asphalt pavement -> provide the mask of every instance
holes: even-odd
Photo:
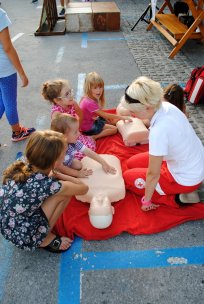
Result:
[[[22,251],[7,242],[0,235],[0,303],[5,304],[154,304],[204,304],[204,222],[200,220],[183,224],[167,231],[152,235],[145,235],[133,236],[125,233],[109,240],[101,241],[85,241],[77,237],[70,251],[60,255],[52,254],[40,249],[32,253]],[[2,0],[2,8],[6,10],[13,24],[9,30],[30,82],[28,88],[21,88],[19,80],[18,93],[19,116],[22,124],[39,129],[49,128],[50,122],[50,106],[41,96],[41,84],[48,79],[59,78],[68,79],[72,85],[77,99],[81,97],[83,80],[86,73],[95,70],[102,76],[105,82],[107,104],[108,108],[116,107],[126,87],[132,80],[141,75],[146,75],[160,82],[164,85],[173,82],[184,84],[188,79],[191,71],[194,67],[204,65],[204,45],[190,40],[173,60],[167,59],[172,47],[159,33],[156,29],[146,32],[146,25],[145,21],[140,21],[133,32],[131,28],[148,5],[148,1],[119,0],[115,1],[121,10],[121,32],[70,33],[63,36],[35,37],[34,33],[39,25],[42,6],[42,0],[33,5],[30,0]],[[24,150],[26,142],[12,143],[10,139],[11,133],[5,115],[0,122],[1,128],[0,171],[2,176],[3,171],[15,158],[17,153]],[[187,106],[190,113],[190,121],[204,144],[204,106]],[[204,198],[202,187],[199,194]]]

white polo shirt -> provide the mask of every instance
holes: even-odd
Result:
[[[5,52],[3,48],[3,46],[0,41],[0,78],[6,77],[16,73],[16,70]],[[10,26],[11,22],[6,13],[3,9],[0,8],[0,32],[6,28]]]
[[[150,123],[149,146],[149,154],[155,156],[163,156],[163,158],[167,163],[167,167],[177,183],[186,186],[193,186],[203,181],[204,177],[204,148],[201,142],[185,115],[175,106],[167,102],[163,102],[160,108],[153,116]]]

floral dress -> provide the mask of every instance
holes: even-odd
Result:
[[[49,177],[41,173],[34,173],[24,182],[20,182],[16,183],[14,180],[10,180],[0,188],[0,231],[5,238],[21,249],[29,250],[33,250],[40,246],[42,242],[49,232],[49,227],[48,220],[41,207],[42,203],[48,198],[58,192],[61,188],[61,183],[53,177]]]
[[[95,140],[91,137],[86,135],[80,134],[78,138],[79,141],[85,145],[85,146],[94,151],[96,150],[96,145]],[[72,115],[74,117],[78,117],[76,113],[75,109],[73,105],[68,106],[67,110],[58,105],[53,105],[52,107],[51,114],[52,114],[55,112],[64,113]],[[78,152],[78,150],[75,155],[75,159],[76,158],[80,160],[84,157],[84,154],[82,152]]]

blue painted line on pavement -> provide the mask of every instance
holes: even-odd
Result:
[[[204,265],[204,247],[169,248],[163,249],[144,250],[132,251],[97,252],[82,252],[82,239],[77,237],[70,250],[62,254],[61,258],[59,286],[59,304],[68,304],[68,299],[72,299],[72,304],[80,304],[81,294],[81,281],[82,271],[90,271],[126,269],[147,268],[157,268],[194,265]]]
[[[161,86],[164,87],[170,84],[171,83],[176,83],[178,82],[170,82],[170,83],[168,82],[161,82]],[[185,87],[186,83],[182,82],[179,82],[178,85],[180,85],[183,89]]]
[[[118,41],[127,40],[123,37],[112,37],[96,38],[88,38],[88,33],[82,33],[81,46],[81,48],[87,48],[88,44],[88,41]]]
[[[66,304],[70,303],[75,304],[80,304],[80,291],[81,287],[80,280],[80,274],[82,261],[81,256],[82,258],[81,248],[82,250],[82,239],[76,237],[74,243],[69,250],[62,254],[61,255],[61,261],[59,279],[59,286],[58,303],[61,304]]]
[[[199,265],[204,263],[204,247],[193,247],[189,248],[172,248],[151,250],[129,251],[103,252],[88,252],[83,254],[81,269],[85,271],[91,270],[103,270],[137,268],[155,268],[175,266],[192,265]]]
[[[123,37],[111,37],[113,38],[110,37],[108,38],[88,38],[88,41],[112,41],[127,40]]]
[[[81,48],[87,48],[87,44],[88,34],[86,33],[82,33],[82,39],[81,44]]]
[[[127,87],[127,85],[125,84],[117,84],[113,85],[105,85],[105,90],[114,90],[123,89]]]
[[[13,253],[13,249],[11,245],[9,244],[7,240],[3,239],[2,240],[0,244],[0,303],[2,302],[3,298],[6,281],[9,271]]]
[[[127,86],[127,84],[116,84],[114,85],[105,85],[105,90],[114,90],[125,89]],[[161,82],[161,86],[164,87],[170,84],[167,82]],[[179,84],[183,89],[185,87],[185,83],[181,82],[177,84]]]

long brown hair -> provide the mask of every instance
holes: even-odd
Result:
[[[164,96],[165,100],[176,106],[178,108],[183,112],[185,112],[184,92],[183,89],[181,89],[183,88],[176,84],[169,84],[168,86],[164,88]]]
[[[16,182],[25,182],[33,172],[33,166],[37,167],[40,170],[45,170],[51,168],[57,160],[65,147],[66,147],[66,140],[63,134],[49,130],[44,131],[36,131],[31,135],[25,150],[25,154],[27,161],[26,163],[22,161],[17,161],[10,165],[3,173],[3,183],[4,185],[10,178]]]
[[[98,73],[94,72],[91,72],[87,74],[84,82],[84,95],[98,102],[92,95],[91,92],[91,88],[100,86],[99,87],[103,88],[103,91],[99,101],[99,106],[102,108],[104,108],[105,104],[104,86],[104,82],[102,78]]]

